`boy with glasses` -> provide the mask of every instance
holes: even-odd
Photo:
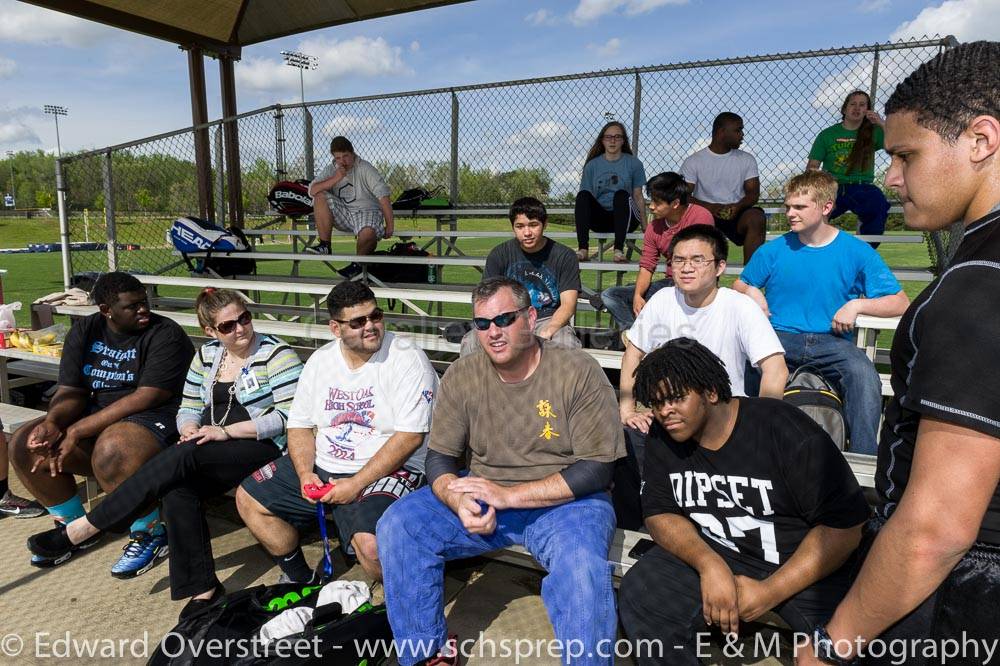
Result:
[[[319,501],[329,506],[345,552],[356,557],[367,574],[376,581],[382,577],[375,536],[375,525],[391,503],[420,487],[424,480],[425,437],[429,430],[438,377],[422,349],[384,329],[383,316],[372,291],[364,283],[344,281],[332,289],[327,300],[331,330],[337,339],[320,348],[309,358],[300,378],[288,419],[288,455],[266,465],[246,478],[237,492],[237,507],[246,525],[282,570],[282,581],[306,582],[312,575],[299,546],[299,531],[316,524],[316,500],[310,499],[305,486],[333,484]]]
[[[560,347],[579,348],[581,343],[570,323],[575,313],[578,296],[581,285],[578,259],[571,250],[544,235],[547,224],[547,212],[543,203],[532,197],[523,197],[512,203],[509,213],[514,238],[494,247],[488,255],[483,278],[504,277],[512,279],[523,285],[528,292],[537,315],[534,333]],[[461,355],[465,356],[479,349],[478,337],[470,330],[461,340]]]
[[[734,284],[734,289],[751,297],[769,317],[785,350],[785,359],[791,371],[805,365],[813,367],[837,389],[844,402],[844,414],[852,452],[874,455],[882,402],[881,382],[874,364],[850,337],[858,315],[894,317],[903,313],[910,302],[892,272],[878,253],[867,244],[829,224],[829,216],[836,200],[837,182],[829,173],[818,171],[809,171],[792,178],[786,186],[785,204],[791,231],[761,247]]]
[[[458,359],[443,376],[427,456],[428,486],[392,505],[379,522],[377,536],[384,569],[388,613],[402,666],[420,663],[458,663],[433,656],[448,640],[444,606],[444,561],[476,556],[514,544],[522,544],[548,572],[542,583],[542,596],[559,641],[581,645],[584,655],[572,662],[577,665],[612,664],[609,646],[615,637],[617,621],[608,552],[614,531],[614,515],[607,491],[615,460],[624,454],[622,432],[614,417],[614,392],[598,363],[582,350],[560,348],[533,335],[536,313],[522,284],[506,278],[485,279],[472,293],[476,332],[484,352]]]

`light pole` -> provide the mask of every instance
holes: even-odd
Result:
[[[13,166],[14,158],[13,160],[15,154],[14,151],[8,150],[6,154],[8,158],[10,170],[10,193],[15,202],[16,207],[16,195],[14,181],[14,170]]]
[[[67,115],[67,109],[64,107],[56,105],[49,105],[47,104],[43,106],[44,113],[54,115],[57,141],[57,156],[61,159],[61,149],[59,132],[58,117]]]
[[[286,65],[292,66],[298,68],[300,73],[300,82],[301,102],[305,105],[303,71],[307,69],[314,70],[318,69],[318,57],[298,52],[290,51],[282,51],[281,54]]]

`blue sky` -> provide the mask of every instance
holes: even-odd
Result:
[[[942,2],[879,0],[739,2],[702,0],[477,0],[467,3],[303,34],[247,48],[237,66],[239,110],[243,112],[278,102],[298,101],[298,73],[280,64],[280,50],[302,50],[320,56],[320,69],[306,74],[306,99],[316,100],[643,65],[824,48],[936,33],[957,35],[960,40],[1000,39],[1000,0],[949,0]],[[40,113],[43,104],[60,104],[70,109],[60,125],[63,150],[96,148],[190,125],[190,107],[185,54],[174,45],[58,14],[13,0],[0,0],[0,84],[5,92],[0,101],[0,150],[55,149],[53,119]],[[207,60],[210,117],[219,116],[217,64]]]

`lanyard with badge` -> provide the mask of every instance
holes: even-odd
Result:
[[[251,393],[259,389],[260,386],[255,373],[248,367],[244,366],[241,371],[241,383],[243,388],[246,393]]]

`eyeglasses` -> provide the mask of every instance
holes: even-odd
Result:
[[[530,306],[513,311],[502,313],[492,318],[474,317],[472,321],[476,329],[482,331],[487,331],[493,323],[500,328],[505,328],[513,324],[519,314],[530,307]]]
[[[245,310],[239,316],[238,318],[217,323],[214,327],[217,332],[224,334],[228,334],[233,332],[238,324],[245,327],[249,325],[252,321],[252,315],[249,311]]]
[[[604,140],[613,141],[620,141],[624,140],[624,135],[620,134],[606,134],[603,138]]]
[[[335,321],[341,324],[347,324],[350,328],[355,330],[363,328],[368,322],[377,323],[383,320],[384,312],[379,308],[375,308],[370,314],[349,319],[350,320],[341,320],[335,319]]]
[[[713,264],[717,261],[713,258],[707,258],[700,256],[694,256],[696,257],[684,258],[671,258],[668,263],[671,267],[682,268],[689,265],[696,269],[700,269],[710,264]]]

